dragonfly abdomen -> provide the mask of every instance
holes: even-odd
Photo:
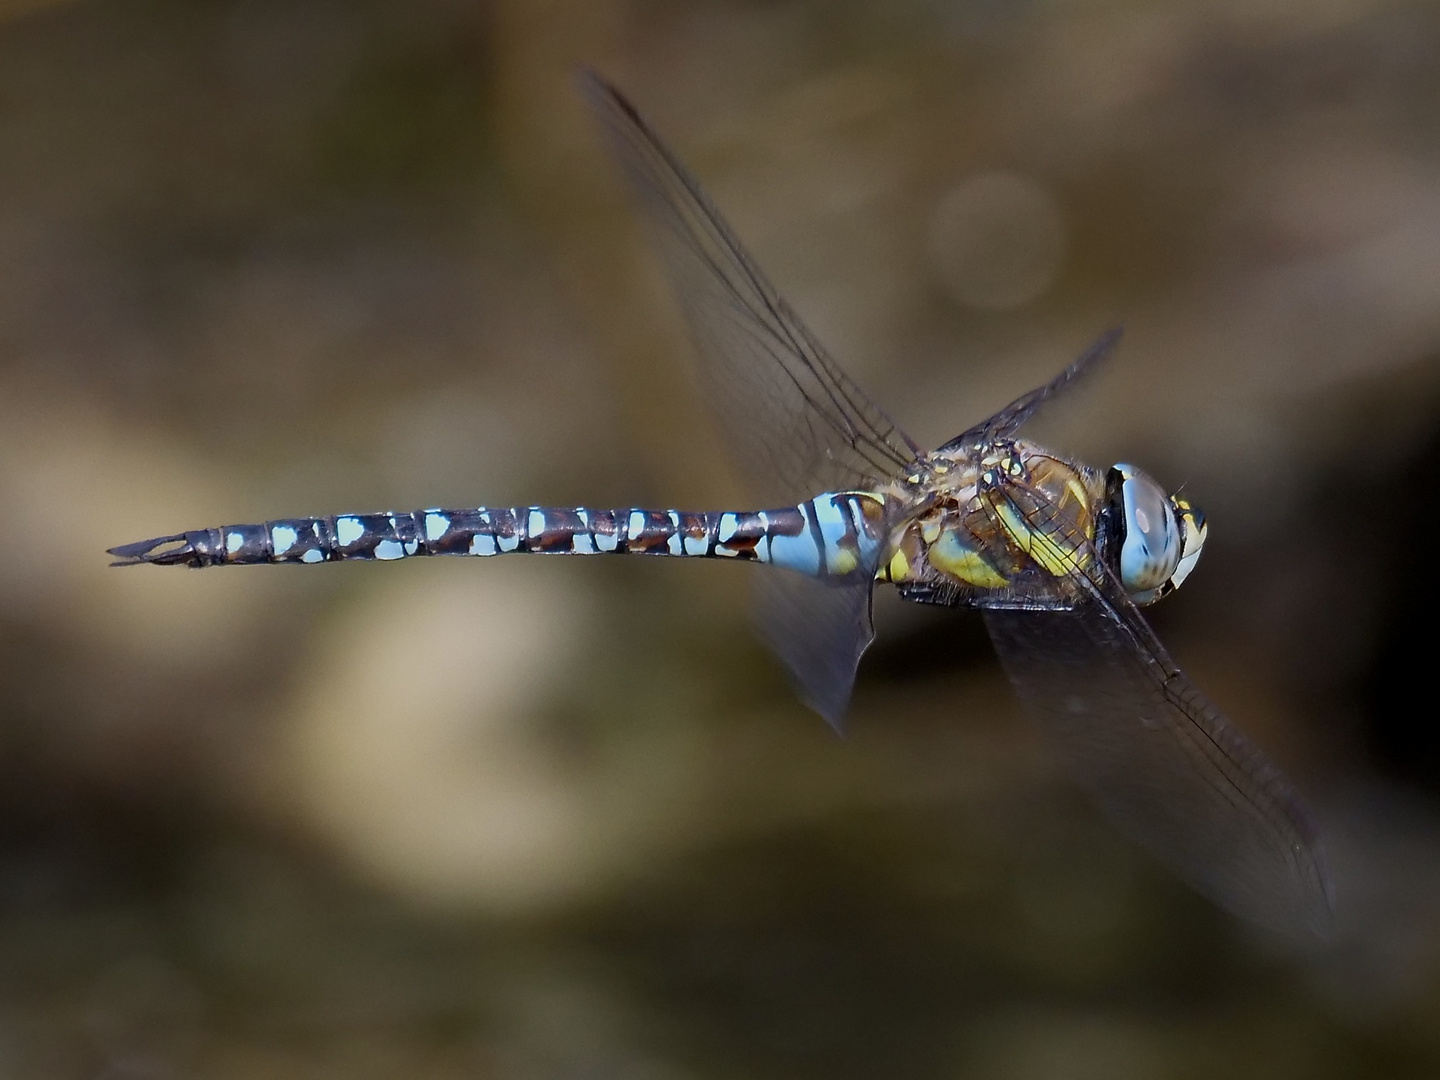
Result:
[[[535,507],[440,509],[279,520],[198,530],[110,549],[120,565],[151,563],[197,567],[273,563],[311,563],[352,560],[387,561],[419,556],[489,556],[518,552],[537,554],[638,554],[680,557],[731,558],[773,563],[816,576],[847,575],[870,556],[879,543],[867,528],[861,494],[825,494],[794,507],[757,511],[704,511]]]

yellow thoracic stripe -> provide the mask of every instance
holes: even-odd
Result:
[[[992,503],[1002,527],[1020,549],[1054,577],[1068,576],[1082,565],[1084,558],[1080,550],[1063,545],[1046,532],[1031,525],[1019,514],[1011,501],[1002,496]]]
[[[881,579],[894,583],[902,583],[909,580],[910,568],[909,562],[903,550],[897,549],[890,560],[882,568],[879,575]]]
[[[928,561],[938,569],[976,587],[987,589],[1003,588],[1009,582],[984,557],[978,550],[962,540],[957,529],[946,529],[927,550]]]

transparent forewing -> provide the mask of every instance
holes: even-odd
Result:
[[[1070,611],[986,610],[985,619],[1003,664],[1024,703],[1058,744],[1067,768],[1118,825],[1200,891],[1242,917],[1288,932],[1304,928],[1323,934],[1330,917],[1329,884],[1316,836],[1287,780],[1201,694],[1173,664],[1133,604],[1127,598],[1104,595],[1087,599]]]
[[[868,489],[876,479],[897,475],[920,451],[829,356],[767,280],[687,170],[616,89],[589,73],[583,85],[657,235],[702,359],[702,378],[726,440],[752,494],[766,505],[782,505],[825,491]]]
[[[974,447],[988,446],[996,441],[1013,437],[1021,426],[1028,420],[1048,401],[1090,372],[1114,349],[1122,334],[1122,329],[1117,327],[1106,332],[1079,357],[1046,384],[1023,395],[990,417],[945,444],[941,451],[956,451]]]

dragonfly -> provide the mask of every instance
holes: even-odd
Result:
[[[872,599],[877,586],[892,586],[905,601],[979,610],[1001,662],[1023,704],[1052,739],[1068,772],[1119,828],[1202,894],[1246,920],[1288,933],[1324,934],[1333,910],[1331,886],[1316,830],[1287,778],[1182,674],[1140,611],[1178,588],[1196,567],[1209,530],[1202,511],[1129,463],[1099,469],[1020,437],[1025,421],[1095,368],[1119,337],[1110,331],[1050,381],[932,451],[920,447],[847,375],[772,285],[687,168],[627,99],[599,75],[586,72],[581,87],[633,188],[665,259],[700,357],[703,384],[758,509],[706,511],[541,506],[445,508],[293,518],[193,530],[109,549],[117,565],[157,564],[197,567],[508,554],[641,555],[769,564],[755,575],[757,626],[806,704],[838,728],[848,706],[861,657],[873,638]]]

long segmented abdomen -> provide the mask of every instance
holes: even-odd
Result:
[[[561,508],[538,507],[443,509],[279,520],[198,530],[110,549],[120,566],[147,563],[198,567],[271,563],[312,563],[349,560],[392,560],[429,555],[488,556],[517,552],[537,554],[639,554],[684,557],[731,558],[771,563],[816,576],[843,576],[871,563],[883,541],[876,526],[878,498],[862,493],[826,493],[796,506],[772,510],[691,512],[674,510]]]

